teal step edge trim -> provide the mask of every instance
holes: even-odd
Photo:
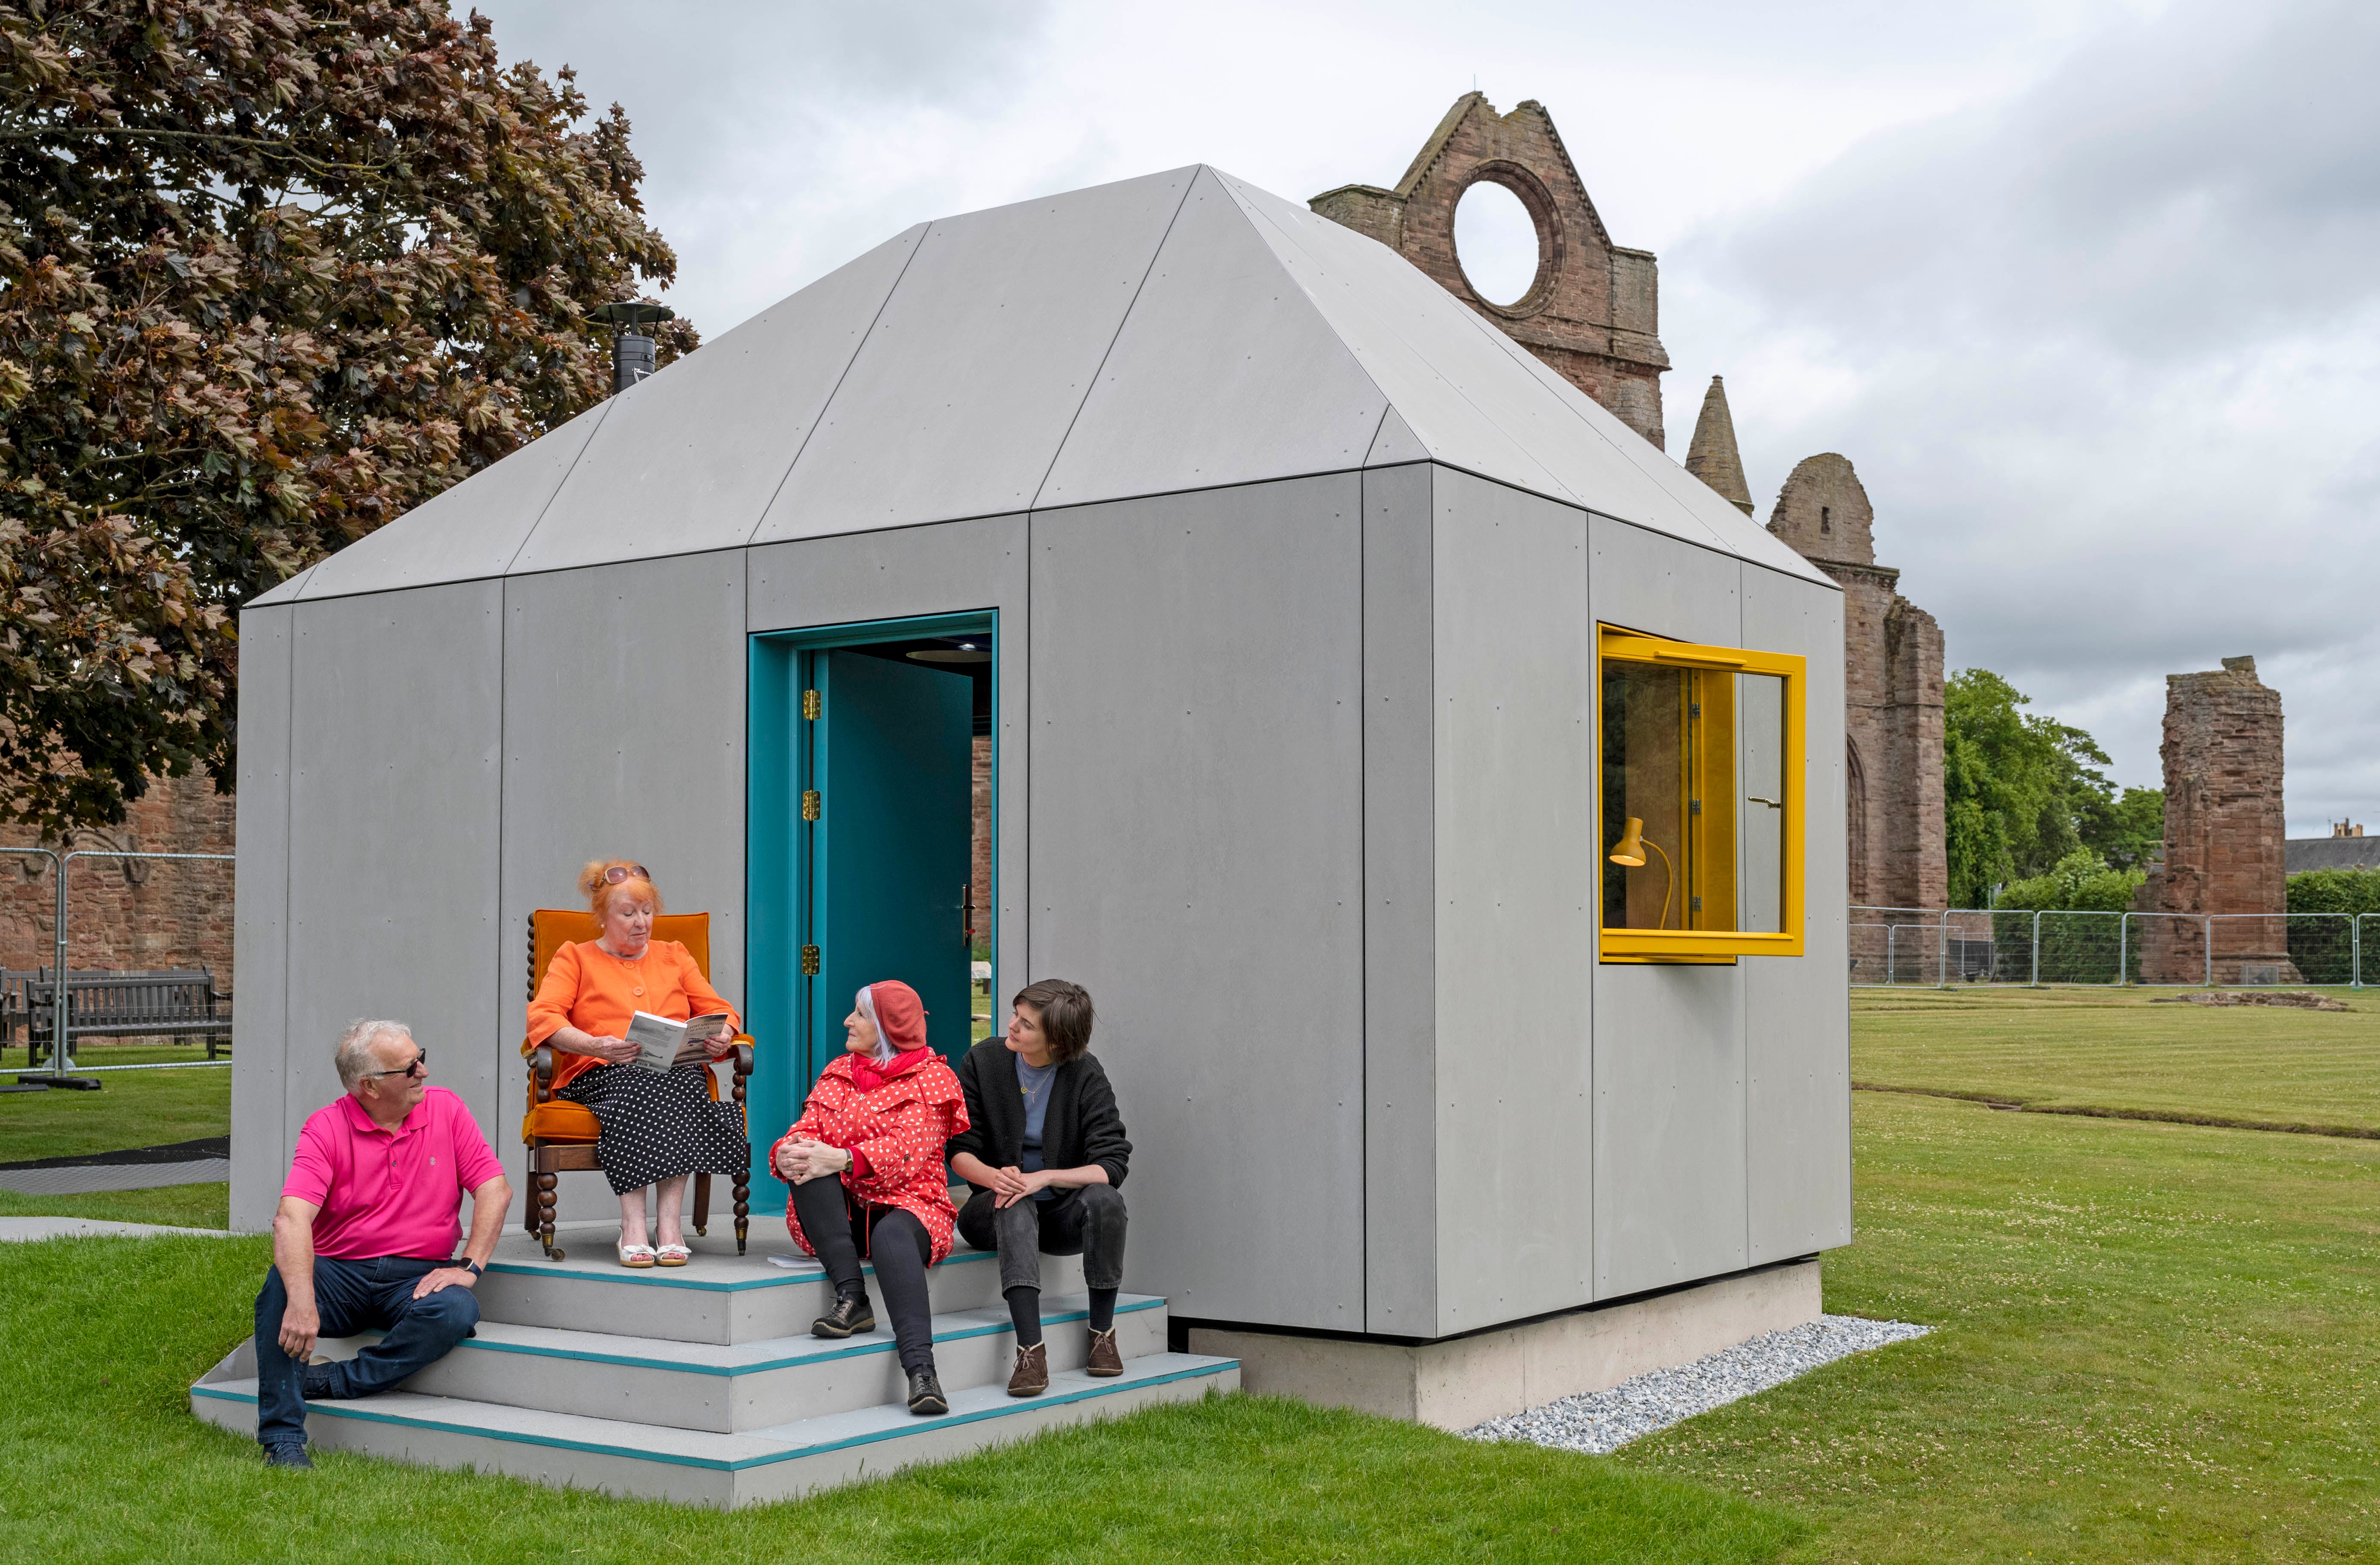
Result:
[[[552,1263],[498,1261],[485,1267],[486,1272],[575,1281],[670,1288],[703,1292],[729,1292],[820,1284],[826,1280],[823,1268],[785,1268],[782,1275],[718,1281],[674,1275],[688,1268],[617,1268],[615,1272],[560,1268]],[[954,1250],[935,1268],[998,1260],[996,1251]],[[873,1276],[872,1263],[863,1262],[863,1274]]]
[[[709,1365],[583,1350],[467,1338],[455,1351],[493,1352],[562,1360],[729,1377],[894,1352],[896,1344],[890,1339],[871,1336],[865,1340],[834,1343],[821,1341],[818,1351],[743,1365]],[[932,1339],[937,1344],[1014,1331],[1013,1322],[1000,1322],[936,1330]],[[1163,1307],[1165,1299],[1149,1295],[1130,1303],[1120,1299],[1113,1312],[1119,1316]],[[1044,1314],[1044,1327],[1087,1320],[1087,1308]]]
[[[1108,1385],[1051,1396],[1014,1400],[1011,1404],[964,1414],[947,1414],[819,1444],[793,1447],[780,1452],[732,1461],[672,1454],[595,1442],[484,1428],[431,1419],[390,1415],[329,1403],[309,1402],[309,1413],[391,1425],[722,1472],[740,1472],[905,1437],[913,1431],[977,1423],[1196,1378],[1211,1378],[1238,1366],[1235,1359],[1209,1359],[1202,1364],[1158,1375],[1121,1378]],[[252,1406],[258,1400],[253,1392],[232,1392],[202,1385],[191,1387],[190,1395]],[[758,1437],[748,1434],[714,1438],[752,1439]]]

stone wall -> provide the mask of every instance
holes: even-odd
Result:
[[[209,968],[220,988],[229,992],[233,982],[233,866],[228,863],[177,863],[79,859],[68,872],[68,967],[119,969]],[[228,854],[234,850],[234,800],[214,791],[212,777],[196,772],[188,778],[153,781],[121,827],[74,833],[70,849]],[[55,880],[45,860],[10,855],[0,866],[0,966],[19,971],[54,965]],[[32,834],[20,829],[0,834],[0,842],[33,845]]]
[[[1898,593],[1899,571],[1875,564],[1872,504],[1850,460],[1830,452],[1798,463],[1781,490],[1767,528],[1841,586],[1845,592],[1845,734],[1851,903],[1857,905],[1937,910],[1947,905],[1949,891],[1943,797],[1944,644],[1938,623]],[[1730,422],[1727,458],[1734,455]]]
[[[2169,675],[2161,747],[2166,801],[2163,861],[2135,895],[2135,909],[2186,916],[2143,921],[2141,977],[2143,982],[2196,984],[2208,980],[2211,933],[2213,982],[2238,983],[2247,964],[2277,964],[2278,982],[2301,982],[2287,953],[2283,713],[2279,693],[2261,684],[2252,657],[2232,657],[2216,671]],[[2210,928],[2190,916],[2217,915]]]
[[[1395,188],[1347,185],[1311,199],[1312,210],[1394,249],[1658,446],[1665,445],[1659,377],[1670,362],[1658,335],[1658,262],[1653,253],[1613,244],[1545,107],[1528,100],[1500,116],[1478,91],[1457,99]],[[1530,290],[1508,306],[1492,303],[1475,291],[1463,270],[1454,237],[1454,209],[1468,187],[1484,179],[1504,186],[1521,200],[1538,229],[1539,267]]]

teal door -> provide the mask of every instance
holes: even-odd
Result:
[[[973,784],[972,684],[965,675],[838,648],[809,653],[820,710],[811,726],[808,786],[817,791],[816,820],[807,820],[808,943],[817,946],[818,973],[807,980],[807,1083],[843,1048],[844,1020],[862,985],[892,978],[909,983],[924,1001],[929,1044],[953,1062],[970,1044],[969,918]]]

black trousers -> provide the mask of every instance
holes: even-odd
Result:
[[[860,1255],[863,1244],[874,1268],[903,1368],[911,1373],[934,1369],[930,1306],[927,1277],[931,1253],[931,1237],[915,1216],[897,1207],[859,1208],[847,1200],[842,1179],[823,1177],[791,1186],[791,1200],[803,1231],[840,1296],[865,1290]]]
[[[1123,1197],[1111,1185],[1087,1184],[1046,1204],[1027,1198],[996,1209],[993,1192],[978,1190],[963,1207],[956,1220],[959,1232],[972,1247],[999,1253],[1002,1289],[1040,1286],[1039,1255],[1083,1256],[1086,1286],[1092,1290],[1116,1290],[1121,1286],[1127,1222]]]

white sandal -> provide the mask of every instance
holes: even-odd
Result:
[[[685,1267],[692,1256],[690,1248],[681,1244],[659,1245],[654,1252],[657,1265],[663,1268]]]
[[[634,1269],[647,1269],[656,1266],[656,1251],[650,1244],[622,1244],[617,1246],[620,1266]]]

